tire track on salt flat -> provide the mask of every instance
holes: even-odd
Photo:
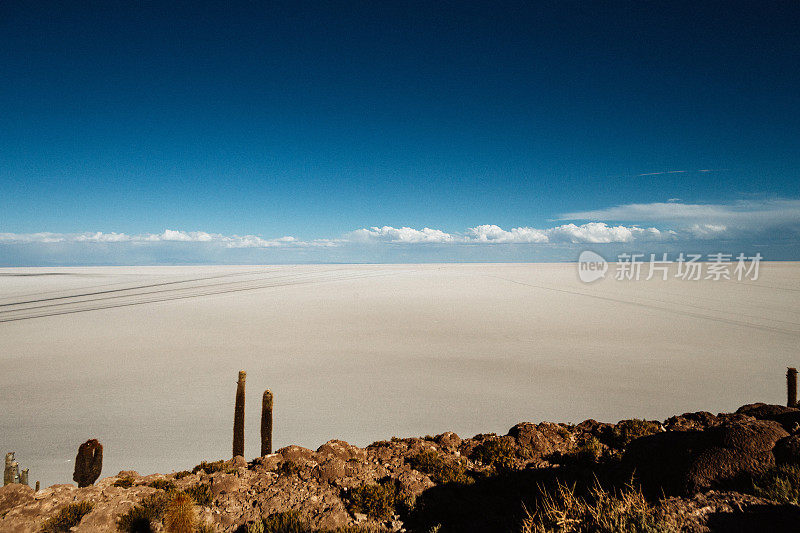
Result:
[[[488,275],[490,277],[528,287],[580,296],[630,305],[664,312],[684,317],[689,317],[709,320],[732,325],[747,327],[764,331],[779,333],[790,336],[795,338],[800,336],[800,331],[790,329],[775,327],[720,317],[716,317],[688,311],[675,310],[655,305],[595,294],[532,284],[498,276]]]
[[[334,282],[373,277],[387,276],[397,272],[376,272],[378,273],[356,274],[320,280],[299,280],[275,284],[270,284],[226,289],[193,294],[165,297],[160,297],[137,301],[116,303],[85,308],[70,309],[17,317],[0,318],[0,323],[11,322],[86,312],[99,310],[125,307],[194,298],[213,295],[235,293],[260,289]]]

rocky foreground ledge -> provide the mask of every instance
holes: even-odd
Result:
[[[243,457],[197,465],[192,471],[142,476],[131,470],[100,480],[96,485],[80,489],[72,485],[57,485],[35,492],[28,486],[13,484],[0,488],[0,531],[17,533],[47,531],[165,531],[175,527],[165,515],[165,503],[176,494],[189,494],[196,531],[226,532],[371,531],[615,531],[623,522],[628,531],[797,531],[800,527],[800,409],[753,403],[728,414],[688,413],[664,421],[624,420],[612,425],[589,420],[576,425],[549,423],[519,423],[502,436],[486,433],[465,440],[452,433],[416,438],[394,438],[361,448],[333,439],[314,451],[293,445],[247,463]],[[607,495],[614,514],[608,524],[580,524],[590,513],[581,514],[575,501],[595,502]],[[579,520],[566,529],[564,517],[572,512]]]

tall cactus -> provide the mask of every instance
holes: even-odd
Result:
[[[26,486],[29,485],[29,469],[27,468],[25,469],[24,469],[20,472],[19,483],[26,485]]]
[[[797,407],[797,371],[795,368],[789,367],[786,374],[787,380],[787,407]]]
[[[239,456],[244,456],[244,430],[245,408],[245,391],[246,371],[240,371],[239,373],[236,393],[233,432],[233,441],[232,452],[234,457]]]
[[[261,430],[261,457],[272,453],[273,406],[273,393],[268,389],[263,393],[262,407]]]

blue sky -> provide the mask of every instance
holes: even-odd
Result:
[[[797,2],[493,2],[301,3],[107,2],[10,2],[0,3],[0,186],[0,265],[293,262],[570,260],[587,244],[608,255],[623,249],[761,251],[767,259],[800,259],[800,11]]]

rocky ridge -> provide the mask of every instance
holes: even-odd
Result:
[[[334,531],[338,528],[359,527],[364,531],[427,531],[440,525],[440,531],[506,531],[519,521],[524,505],[535,505],[536,491],[556,479],[580,483],[598,482],[611,487],[620,487],[632,480],[659,500],[660,511],[678,521],[684,531],[712,531],[728,517],[751,518],[763,526],[765,520],[789,520],[797,524],[800,508],[746,494],[755,477],[778,464],[800,464],[800,409],[751,403],[730,414],[687,413],[662,422],[631,420],[610,424],[589,420],[576,425],[543,422],[516,424],[506,435],[484,434],[464,439],[451,432],[424,438],[394,438],[362,448],[334,439],[313,450],[291,445],[249,462],[242,457],[199,465],[194,471],[143,476],[130,470],[99,480],[94,486],[54,485],[36,492],[20,483],[0,487],[0,532],[41,532],[44,523],[70,503],[92,501],[93,507],[72,530],[76,532],[116,531],[118,520],[150,495],[177,489],[198,495],[198,519],[214,532],[241,531],[275,513],[297,512],[310,530]],[[163,529],[157,519],[152,526],[155,532]]]

